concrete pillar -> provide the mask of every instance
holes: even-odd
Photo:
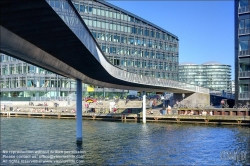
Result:
[[[143,92],[143,106],[142,104],[143,112],[143,123],[146,123],[146,94],[144,90]]]
[[[78,79],[77,80],[76,97],[76,143],[82,143],[82,81]]]

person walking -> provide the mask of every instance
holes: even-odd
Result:
[[[164,105],[166,108],[169,104],[169,100],[168,102],[169,99],[169,96],[165,93],[164,98]]]

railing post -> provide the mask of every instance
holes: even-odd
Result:
[[[147,92],[143,91],[143,107],[142,105],[143,109],[142,107],[143,111],[143,123],[146,123],[146,93]]]

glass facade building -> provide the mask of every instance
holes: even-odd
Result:
[[[94,37],[108,60],[114,65],[125,70],[142,75],[151,76],[158,78],[162,78],[174,80],[178,80],[178,60],[179,52],[178,37],[159,27],[131,13],[106,2],[99,0],[91,0],[87,1],[83,0],[72,0],[72,2]],[[6,55],[0,53],[1,76],[0,80],[1,94],[0,92],[1,97],[50,97],[57,96],[65,97],[74,93],[76,86],[75,81],[55,74],[43,69]],[[100,92],[97,96],[103,95],[103,88],[95,88],[95,92]],[[108,91],[118,93],[124,91],[120,90],[109,89]],[[87,90],[88,85],[84,85],[82,90]]]
[[[122,9],[101,0],[96,1],[72,0],[73,3],[96,40],[100,46],[105,55],[113,65],[127,70],[127,71],[143,75],[174,80],[178,80],[178,40],[176,36],[157,26],[149,22]]]
[[[231,77],[231,66],[229,65],[225,65],[215,62],[207,62],[200,65],[199,65],[192,63],[181,63],[179,66],[179,81],[199,86],[208,88],[212,91],[218,91],[222,92],[223,90],[226,92],[230,92],[230,94],[232,90]]]
[[[236,103],[241,103],[245,104],[246,102],[250,102],[250,1],[248,0],[236,0],[235,3],[235,89]]]

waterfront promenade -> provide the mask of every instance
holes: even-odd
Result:
[[[194,108],[196,109],[181,108],[175,109],[171,109],[171,111],[163,111],[162,107],[154,107],[152,108],[147,108],[147,122],[177,123],[184,123],[207,124],[222,125],[226,124],[233,125],[239,125],[250,126],[250,118],[248,109],[216,108],[202,109]],[[90,103],[83,102],[83,112],[82,119],[95,120],[118,121],[131,121],[142,122],[141,101],[130,101],[127,103],[124,101],[118,101],[115,105],[115,110],[114,107],[114,102],[105,102],[100,103]],[[0,113],[0,117],[21,117],[44,118],[73,119],[77,118],[76,117],[75,106],[73,102],[71,105],[66,105],[61,102],[58,107],[54,107],[54,102],[45,103],[48,105],[46,106],[38,106],[41,102],[36,103],[32,106],[27,104],[28,102],[24,104],[17,103],[7,104],[4,110],[2,109]],[[208,114],[212,111],[212,115]],[[191,110],[193,113],[191,116]],[[204,115],[203,112],[207,112]]]

